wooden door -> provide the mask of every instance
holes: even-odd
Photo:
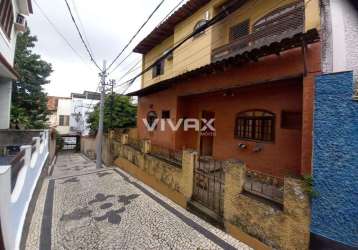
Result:
[[[212,156],[213,154],[213,150],[214,138],[213,131],[212,131],[208,129],[205,131],[200,132],[200,155],[203,156]],[[215,113],[210,111],[202,111],[202,118],[207,120],[208,121],[215,118]],[[203,127],[204,123],[202,121],[202,126],[200,127]]]

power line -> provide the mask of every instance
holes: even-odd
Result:
[[[157,27],[165,21],[180,5],[181,7],[181,4],[185,1],[187,0],[181,0],[168,14],[164,17],[156,27]],[[119,64],[115,66],[115,68],[108,74],[112,74],[125,60],[129,58],[129,56],[133,54],[133,52],[130,52]],[[140,59],[139,63],[141,61]]]
[[[100,71],[102,71],[101,66],[100,68],[94,59],[94,58],[85,41],[84,40],[83,36],[77,24],[71,9],[69,5],[67,0],[64,0],[66,4],[68,10],[71,17],[72,21],[74,24],[81,40],[86,50],[89,55],[91,60]]]
[[[164,2],[166,0],[161,0],[161,1],[150,15],[137,31],[132,37],[129,41],[124,47],[121,51],[109,66],[108,69],[108,71],[119,58],[137,36],[140,32],[150,20],[158,10]],[[68,0],[64,0],[66,1]]]
[[[74,11],[76,15],[80,25],[83,31],[83,35],[85,40],[88,45],[89,49],[93,55],[94,56],[95,56],[93,52],[93,48],[92,50],[91,45],[87,36],[85,27],[83,23],[80,15],[76,4],[76,0],[71,0],[72,2],[72,6],[73,4]]]
[[[158,26],[164,22],[178,7],[182,5],[181,4],[185,1],[187,0],[181,0],[168,14],[164,17]]]
[[[133,78],[129,80],[118,85],[118,88],[127,84],[132,85],[136,79],[140,76],[144,74],[148,71],[154,66],[158,63],[163,60],[177,48],[179,48],[184,42],[188,40],[188,36],[181,41],[177,43],[173,49],[169,51],[159,58],[155,60],[152,60],[155,62],[152,64],[136,76]],[[219,19],[213,22],[213,23],[208,25],[202,29],[201,28],[199,32],[194,32],[189,35],[189,38],[200,32],[204,31],[211,26],[215,24],[225,18],[226,16],[222,17],[224,18],[217,17],[223,13],[220,13],[212,19],[211,18],[210,22],[215,19],[217,18]],[[269,11],[276,8],[278,6],[285,1],[281,0],[279,3],[272,7]],[[208,55],[209,54],[204,54],[203,56],[196,60],[195,61],[199,60],[204,57]],[[304,5],[306,6],[312,0],[310,0]],[[123,79],[127,74],[127,73],[120,78]],[[190,54],[186,59],[191,58]],[[227,10],[227,8],[226,7],[223,11]],[[182,60],[179,64],[183,63],[183,61]],[[235,5],[235,4],[234,2],[231,6]],[[240,3],[241,2],[236,2],[236,4]],[[226,13],[228,15],[232,13]],[[256,6],[257,2],[257,0],[255,4]],[[221,39],[217,39],[217,41],[219,40]],[[192,55],[196,53],[196,52],[192,54]],[[135,67],[135,66],[136,65],[132,66]]]
[[[38,1],[34,0],[35,4],[40,11],[40,12],[42,15],[52,27],[54,30],[63,40],[68,46],[80,59],[87,67],[88,65],[84,59],[76,50],[66,38],[60,31],[56,26],[50,19],[46,14],[44,11],[37,2]]]

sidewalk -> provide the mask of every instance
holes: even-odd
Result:
[[[78,154],[64,154],[59,156],[51,177],[45,181],[39,195],[35,210],[32,218],[26,243],[26,249],[39,249],[43,250],[56,249],[250,249],[249,247],[183,209],[141,182],[131,177],[119,169],[111,168],[96,170],[95,164]]]

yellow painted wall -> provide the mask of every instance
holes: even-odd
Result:
[[[146,54],[143,58],[142,70],[148,67],[154,63],[159,57],[163,55],[166,50],[172,48],[174,43],[174,36],[171,36],[165,40]],[[173,60],[165,60],[165,74],[158,76],[154,78],[152,76],[152,70],[150,70],[143,75],[142,78],[142,87],[145,87],[161,81],[172,77],[172,73],[171,75],[173,64]]]
[[[321,25],[320,18],[320,5],[319,0],[305,0],[306,9],[305,10],[306,21],[305,26],[305,31],[316,28],[316,29],[320,30]]]
[[[181,74],[196,68],[209,64],[211,60],[211,29],[207,29],[203,34],[189,40],[178,49],[174,53],[174,65],[173,67],[175,75]],[[174,42],[178,43],[194,30],[195,25],[201,20],[206,18],[206,13],[208,13],[210,19],[212,16],[212,4],[209,3],[200,9],[193,15],[176,26],[175,31],[174,38]]]
[[[231,27],[247,19],[250,19],[250,27],[263,16],[280,7],[296,1],[297,0],[251,0],[238,10],[222,21],[213,27],[208,29],[205,33],[198,37],[189,40],[174,52],[173,59],[171,62],[166,61],[165,70],[165,74],[156,78],[152,79],[152,71],[146,73],[143,78],[142,86],[144,87],[198,68],[211,63],[211,51],[214,49],[229,43],[229,31]],[[163,54],[164,51],[180,41],[186,36],[192,32],[197,22],[205,17],[205,13],[208,12],[211,19],[217,12],[219,7],[226,0],[213,0],[204,6],[191,16],[176,26],[174,35],[169,38],[160,44],[144,56],[144,66],[148,66],[156,59]],[[306,2],[306,8],[305,13],[306,17],[305,30],[315,28],[320,29],[320,15],[319,0],[301,0]]]

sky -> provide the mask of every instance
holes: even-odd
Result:
[[[98,69],[92,64],[72,22],[64,0],[33,0],[34,14],[28,17],[28,24],[32,34],[38,38],[34,52],[41,55],[42,59],[52,64],[54,71],[49,79],[51,83],[45,86],[45,91],[51,96],[69,96],[73,92],[80,93],[85,90],[96,91],[99,83]],[[162,0],[68,0],[81,31],[85,36],[97,62],[102,66],[105,59],[108,65],[118,54],[159,3]],[[122,56],[119,61],[131,52],[133,48],[155,28],[181,0],[165,0],[164,3]],[[141,54],[133,54],[108,78],[118,80],[135,64],[141,60]],[[68,41],[77,53],[73,51],[43,16],[38,6],[42,9],[58,30]],[[139,78],[127,92],[133,91],[140,88],[140,80]],[[139,66],[138,70],[125,77],[119,83],[129,79],[141,71]],[[124,88],[117,88],[116,92],[122,92]]]

